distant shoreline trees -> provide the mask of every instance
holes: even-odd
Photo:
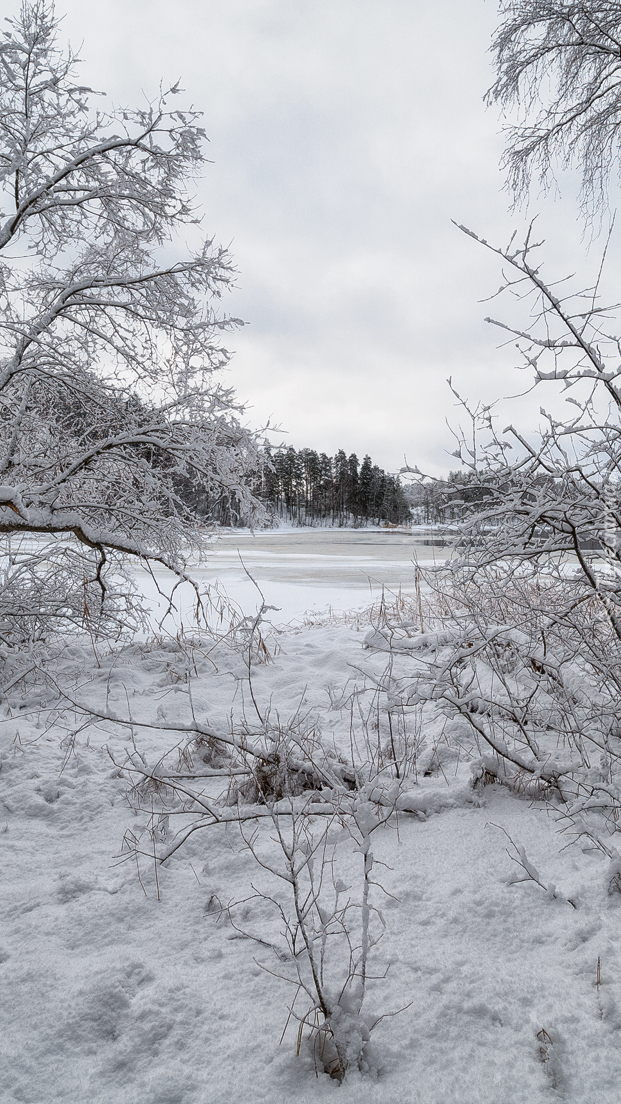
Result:
[[[483,508],[492,494],[492,489],[486,485],[485,478],[469,472],[459,471],[451,471],[446,479],[432,478],[415,482],[407,486],[404,491],[415,524],[439,525],[458,522],[470,514]]]
[[[399,524],[410,520],[410,510],[405,491],[398,477],[386,473],[366,455],[360,463],[355,452],[348,456],[340,449],[333,458],[309,448],[297,450],[292,447],[273,449],[266,446],[260,484],[254,491],[272,515],[289,520],[299,525],[318,525],[325,524],[341,526],[387,523]]]

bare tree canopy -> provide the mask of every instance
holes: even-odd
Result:
[[[501,22],[492,42],[497,78],[487,95],[488,103],[499,103],[505,110],[517,106],[523,114],[518,124],[507,127],[507,144],[503,162],[508,174],[508,184],[518,200],[524,199],[534,176],[545,188],[552,182],[554,164],[581,171],[581,197],[583,212],[589,217],[605,204],[609,178],[619,175],[621,144],[621,4],[616,0],[585,0],[579,3],[556,0],[511,0],[500,5]]]
[[[58,23],[52,6],[42,0],[27,0],[0,40],[0,482],[0,534],[57,534],[77,538],[82,552],[79,574],[105,594],[104,567],[108,551],[155,558],[178,570],[184,566],[181,551],[197,534],[196,517],[188,506],[194,485],[214,505],[233,498],[240,510],[253,510],[247,480],[257,461],[255,440],[238,419],[242,408],[214,376],[230,359],[219,340],[221,331],[237,324],[216,309],[235,273],[226,251],[198,237],[200,222],[187,186],[202,168],[204,135],[197,111],[176,109],[177,86],[140,109],[93,110],[93,92],[75,81],[76,58],[57,48]],[[198,242],[192,254],[176,255],[175,237],[182,226]]]

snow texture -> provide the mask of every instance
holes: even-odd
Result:
[[[220,906],[247,898],[244,925],[259,932],[267,922],[264,899],[252,899],[253,887],[266,881],[234,823],[198,831],[159,873],[159,900],[150,863],[119,862],[124,834],[145,826],[128,798],[131,781],[111,763],[132,740],[128,728],[108,722],[81,728],[80,718],[57,718],[50,686],[31,673],[9,691],[3,704],[1,792],[2,876],[0,967],[2,973],[0,1099],[7,1104],[229,1104],[320,1104],[331,1099],[346,1104],[535,1104],[556,1099],[576,1104],[618,1102],[621,1065],[620,894],[610,892],[610,861],[566,843],[548,806],[524,800],[498,785],[472,786],[469,764],[450,752],[431,714],[421,713],[419,776],[398,798],[402,813],[374,834],[373,848],[385,893],[378,893],[386,933],[371,955],[368,1010],[390,1014],[373,1031],[371,1073],[350,1070],[342,1086],[316,1067],[304,1044],[296,1057],[296,1029],[283,1034],[292,997],[289,985],[260,968],[262,947],[235,931]],[[351,718],[345,695],[386,667],[383,652],[361,648],[367,627],[337,622],[281,633],[273,660],[254,669],[255,695],[283,718],[303,708],[337,745],[346,740]],[[50,662],[56,681],[97,710],[180,723],[189,708],[182,653],[174,641],[149,648],[136,645],[105,657],[75,643]],[[232,652],[197,660],[193,677],[194,710],[215,729],[242,709],[244,659]],[[150,758],[166,752],[174,741],[169,732],[135,729],[136,743]],[[522,884],[504,828],[549,892],[529,881]]]

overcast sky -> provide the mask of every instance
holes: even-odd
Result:
[[[66,13],[61,35],[82,51],[81,79],[121,102],[137,103],[180,78],[186,101],[203,110],[212,162],[200,187],[207,231],[232,249],[239,271],[239,287],[227,307],[249,324],[228,342],[236,351],[229,378],[249,407],[248,420],[256,426],[271,418],[295,447],[368,452],[385,468],[396,471],[406,459],[437,475],[455,465],[449,454],[454,445],[446,423],[459,420],[446,378],[472,399],[518,391],[511,351],[497,351],[498,336],[482,321],[489,308],[477,301],[496,290],[501,276],[493,257],[453,227],[451,218],[471,226],[486,238],[504,245],[524,217],[511,215],[498,164],[502,143],[498,112],[484,109],[482,98],[493,77],[488,47],[496,19],[496,0],[96,0],[57,0],[57,14]],[[559,204],[539,203],[553,271],[577,266],[583,250],[573,195]],[[522,403],[522,417],[534,417]]]

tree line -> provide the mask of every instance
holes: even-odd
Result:
[[[485,476],[467,471],[451,471],[446,479],[435,478],[413,483],[406,488],[405,493],[414,522],[418,524],[448,524],[459,521],[468,515],[479,510],[489,502],[493,492],[491,486],[485,484]]]
[[[270,513],[301,525],[328,524],[343,526],[386,522],[394,525],[410,520],[410,510],[404,489],[398,477],[388,474],[365,455],[361,463],[354,452],[348,456],[342,448],[332,457],[309,448],[282,447],[274,450],[267,446],[264,451],[264,461],[256,494]]]

